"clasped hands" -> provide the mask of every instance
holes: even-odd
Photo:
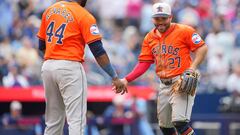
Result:
[[[121,79],[117,78],[114,78],[112,81],[112,90],[115,91],[116,94],[120,93],[122,96],[124,93],[128,93],[127,86],[128,82],[125,78]]]

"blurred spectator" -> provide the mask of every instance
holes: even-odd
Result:
[[[40,58],[37,51],[33,46],[33,44],[29,37],[26,37],[26,36],[22,38],[22,47],[18,49],[17,53],[16,54],[16,58],[17,62],[20,66],[22,70],[22,72],[21,72],[28,80],[31,85],[35,85],[40,84],[41,63]]]
[[[179,12],[178,12],[177,16],[179,23],[180,23],[192,26],[194,27],[199,25],[199,23],[200,19],[199,14],[194,7],[194,6],[189,3],[190,4],[187,4],[185,8],[184,8]]]
[[[232,20],[234,17],[234,15],[236,8],[237,1],[235,0],[217,0],[216,2],[217,6],[216,11],[218,15],[220,15],[225,16],[223,17],[227,20]]]
[[[7,61],[11,61],[13,57],[13,50],[10,43],[10,39],[8,37],[4,37],[2,42],[0,42],[0,52],[1,56],[3,56]]]
[[[4,85],[3,84],[3,77],[7,75],[8,71],[7,62],[4,57],[0,55],[0,86]]]
[[[234,24],[233,29],[234,27],[235,41],[235,46],[236,48],[240,48],[240,18],[239,16],[239,20],[237,20]],[[240,13],[240,9],[239,7],[239,11]]]
[[[222,92],[226,90],[226,83],[222,83],[226,80],[227,80],[229,72],[229,63],[224,60],[224,53],[222,49],[221,48],[217,49],[216,47],[216,54],[213,56],[209,58],[207,68],[210,80],[210,83],[212,87],[212,90],[218,92]]]
[[[233,52],[234,48],[234,43],[235,37],[234,39],[234,34],[230,32],[223,29],[224,27],[223,25],[222,27],[221,20],[219,18],[215,18],[214,20],[213,18],[213,28],[212,32],[207,35],[206,40],[206,44],[207,44],[209,48],[208,55],[208,59],[216,55],[216,50],[220,49],[224,50],[223,53],[223,60],[224,60],[229,63],[230,63],[231,59],[231,56]]]
[[[95,115],[94,116],[93,112],[89,111],[87,113],[87,124],[85,130],[85,134],[83,135],[100,135],[100,134],[97,127],[97,121]]]
[[[216,50],[219,50],[219,47],[221,49],[218,43],[219,36],[218,36],[221,30],[221,27],[219,21],[215,20],[215,22],[213,19],[212,23],[213,21],[213,26],[211,30],[207,35],[205,41],[208,46],[209,50],[208,48],[208,55],[207,53],[208,59],[214,56],[215,56],[216,52]]]
[[[135,58],[140,54],[141,46],[141,38],[138,30],[137,27],[133,26],[129,25],[131,26],[127,26],[123,32],[122,37],[125,44],[126,42],[126,46],[129,50],[131,52],[127,55],[130,55],[128,56],[129,62],[135,64],[137,62]]]
[[[44,134],[44,130],[46,126],[45,123],[45,117],[43,114],[41,117],[40,115],[40,119],[39,123],[37,123],[34,127],[34,129],[35,135],[43,135]]]
[[[22,67],[31,67],[36,63],[39,61],[39,57],[36,49],[33,48],[33,44],[30,39],[30,38],[26,36],[22,38],[22,46],[16,53],[16,57],[17,61],[20,65]]]
[[[148,23],[151,22],[152,16],[152,2],[148,1],[150,2],[146,2],[143,6],[141,11],[140,26],[140,31],[142,35],[144,35],[151,30],[154,26],[152,23]]]
[[[131,135],[154,135],[153,131],[150,124],[147,119],[147,104],[145,100],[137,97],[133,95],[130,99],[126,101],[127,105],[130,109],[130,110],[133,114],[134,122],[135,123],[131,124]]]
[[[117,72],[120,77],[126,74],[128,68],[126,68],[131,61],[132,59],[132,53],[126,44],[123,40],[122,36],[122,30],[120,28],[116,28],[113,33],[113,36],[111,40],[109,40],[107,46],[106,44],[106,48],[108,52],[109,58],[111,61],[113,65],[116,69]]]
[[[240,80],[240,61],[235,65],[234,65],[233,69],[233,73],[231,74],[227,80],[227,88],[229,92],[234,94],[240,96],[240,82],[239,84]]]
[[[126,64],[125,65],[126,70],[125,73],[126,73],[130,72],[131,68],[137,63],[137,59],[136,59],[140,53],[141,47],[141,39],[140,34],[138,30],[135,26],[127,26],[125,30],[123,32],[123,36],[122,34],[123,40],[126,45],[125,45],[128,52],[127,60],[128,60]]]
[[[240,83],[239,85],[240,79],[240,61],[238,61],[238,62],[233,68],[233,72],[229,77],[227,81],[227,89],[230,94],[230,96],[223,97],[220,101],[220,110],[224,112],[240,112]]]
[[[8,87],[28,87],[29,85],[29,83],[26,77],[23,76],[19,70],[20,70],[18,65],[14,64],[9,64],[8,67],[9,71],[7,75],[3,77],[3,86]]]
[[[130,132],[130,126],[133,122],[133,113],[130,112],[129,108],[127,108],[124,104],[124,100],[125,100],[123,96],[119,95],[118,95],[114,97],[113,101],[113,105],[110,106],[105,110],[104,115],[105,122],[107,126],[108,131],[108,135],[131,135]]]
[[[127,7],[126,16],[128,23],[128,25],[132,25],[137,27],[138,29],[139,27],[139,21],[141,16],[141,12],[143,5],[144,5],[143,0],[127,0]]]
[[[1,121],[4,128],[18,128],[19,126],[19,121],[22,117],[22,104],[18,101],[12,101],[10,105],[10,113],[8,113],[4,114]]]
[[[213,3],[212,0],[198,0],[198,4],[196,5],[197,7],[197,11],[201,20],[206,21],[211,17],[213,13],[212,10],[213,5],[211,4]]]
[[[222,31],[224,32],[220,32],[218,36],[217,42],[219,47],[223,47],[222,48],[224,51],[225,60],[230,63],[231,59],[232,59],[231,56],[233,52],[234,48],[234,37],[233,33],[232,33],[228,31]]]
[[[11,27],[13,20],[14,15],[13,13],[13,9],[11,5],[12,4],[16,4],[11,2],[13,1],[3,0],[1,0],[0,3],[0,15],[1,21],[0,26],[0,30],[4,36],[7,36],[9,31],[10,26]]]

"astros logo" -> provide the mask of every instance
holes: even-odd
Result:
[[[201,37],[196,33],[195,32],[192,36],[192,42],[195,44],[197,44],[201,42]]]
[[[163,12],[163,8],[159,6],[158,8],[157,6],[157,12]]]

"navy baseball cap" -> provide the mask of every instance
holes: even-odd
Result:
[[[156,17],[169,17],[171,14],[171,8],[169,4],[165,3],[155,3],[152,8],[153,12],[152,16],[153,18]]]

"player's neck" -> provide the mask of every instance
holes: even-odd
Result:
[[[156,33],[158,37],[162,37],[162,33],[159,32],[159,30],[157,30]]]

